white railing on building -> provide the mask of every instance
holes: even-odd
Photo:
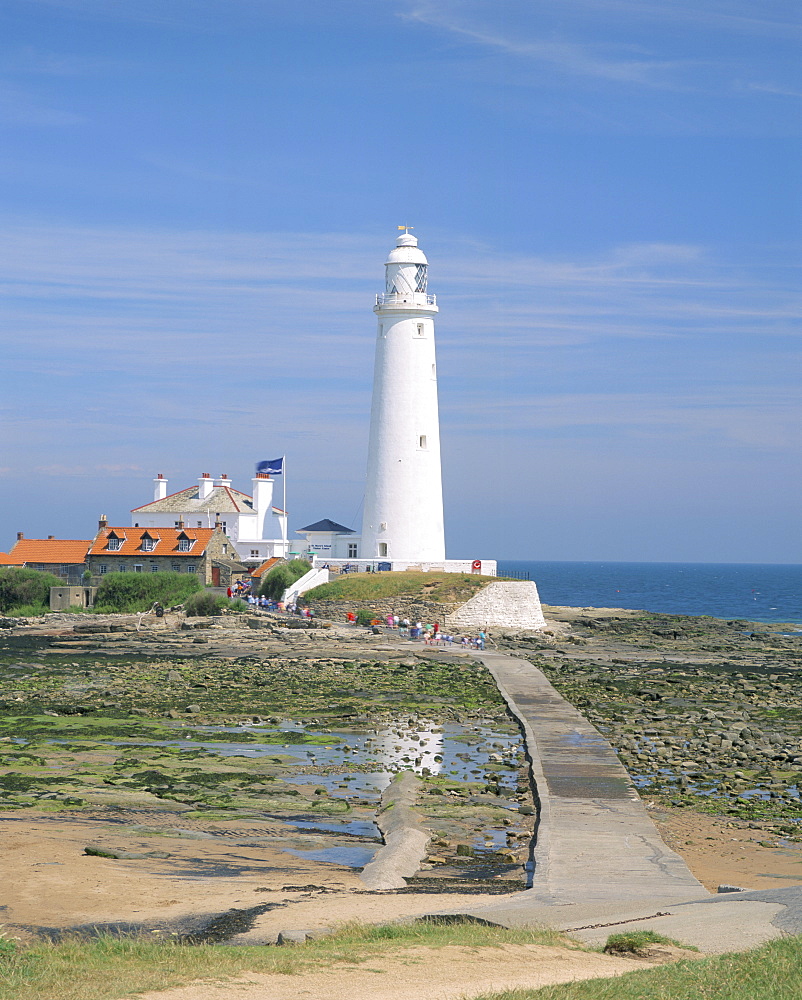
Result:
[[[395,293],[377,293],[376,298],[376,305],[379,306],[397,304],[405,304],[418,305],[423,304],[436,306],[436,296],[432,294],[415,292],[403,294]]]

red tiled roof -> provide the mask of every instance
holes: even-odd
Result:
[[[0,552],[0,565],[19,565],[8,553],[4,553]]]
[[[156,528],[108,527],[100,530],[91,544],[89,555],[120,556],[164,555],[188,557],[197,557],[203,554],[216,530],[212,528]],[[185,537],[195,542],[186,552],[178,549],[179,537]],[[142,538],[149,538],[157,541],[153,549],[142,549]],[[120,548],[109,549],[109,539],[112,535],[122,541]]]
[[[91,542],[90,540],[35,539],[21,539],[16,542],[9,556],[12,565],[22,565],[31,563],[40,564],[84,564]]]
[[[250,573],[251,577],[260,578],[264,573],[272,568],[276,564],[281,561],[277,556],[269,559]]]

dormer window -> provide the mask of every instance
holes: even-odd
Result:
[[[107,550],[112,551],[118,551],[122,549],[123,539],[117,536],[113,535],[108,538],[107,546]]]
[[[158,540],[147,534],[141,537],[140,550],[144,552],[150,552],[154,551]]]
[[[194,544],[195,540],[185,535],[180,535],[178,539],[177,551],[182,552],[189,552]]]

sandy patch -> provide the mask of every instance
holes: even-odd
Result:
[[[407,948],[391,955],[368,959],[363,965],[337,967],[295,975],[253,974],[222,984],[194,983],[188,986],[141,995],[141,1000],[296,1000],[303,998],[337,1000],[453,1000],[487,991],[540,986],[615,975],[652,965],[649,961],[592,954],[553,947],[509,944],[493,948],[442,947],[437,949],[422,947]]]
[[[669,810],[650,807],[649,814],[667,845],[681,855],[694,875],[710,891],[715,893],[719,884],[729,884],[757,890],[778,888],[802,884],[802,844],[787,842],[773,834],[764,825],[700,814],[688,809]]]
[[[3,922],[7,927],[56,928],[123,923],[151,930],[232,909],[245,909],[266,904],[276,907],[258,917],[251,931],[236,938],[237,942],[262,943],[273,941],[280,930],[325,927],[348,920],[379,922],[477,902],[475,895],[374,893],[367,890],[353,869],[309,860],[263,845],[244,847],[234,843],[166,837],[147,837],[116,830],[107,821],[62,815],[24,813],[0,815],[4,859]],[[139,852],[168,851],[172,857],[165,859],[116,860],[84,855],[84,847],[90,843]],[[190,825],[175,815],[169,818],[174,825]]]

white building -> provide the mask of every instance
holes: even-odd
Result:
[[[374,310],[378,319],[364,513],[361,535],[326,519],[297,532],[307,537],[300,550],[295,542],[291,550],[312,559],[315,565],[348,563],[354,570],[413,570],[479,573],[496,576],[496,561],[473,558],[447,561],[445,553],[434,321],[438,309],[434,295],[428,293],[428,263],[414,236],[406,232],[399,236],[386,262],[385,292],[377,295]]]
[[[239,559],[248,562],[263,561],[272,557],[283,557],[287,551],[287,514],[280,508],[273,506],[274,479],[265,474],[257,474],[252,480],[252,496],[234,489],[232,482],[225,474],[215,479],[205,472],[194,485],[172,494],[167,493],[168,480],[160,473],[154,481],[154,500],[132,510],[132,527],[151,527],[222,528],[235,547]]]
[[[315,560],[315,565],[324,564],[330,560],[353,560],[358,557],[359,537],[355,531],[327,518],[297,530],[297,534],[304,537],[304,542],[291,541],[291,553],[297,551],[299,556]]]
[[[365,500],[360,550],[361,558],[408,562],[443,562],[445,554],[434,321],[438,309],[435,296],[428,293],[428,264],[416,238],[407,232],[400,235],[386,262],[386,291],[376,297],[375,313],[378,319]]]

